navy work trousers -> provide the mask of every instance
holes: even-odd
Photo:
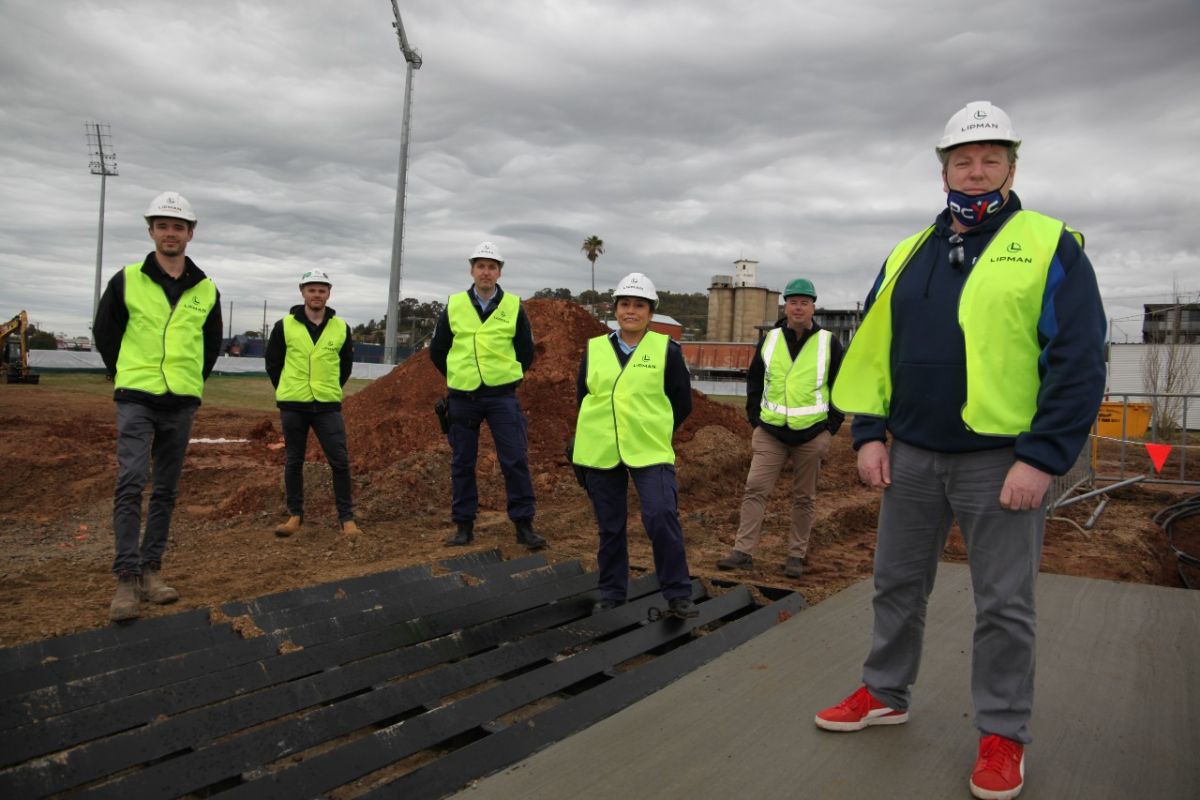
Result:
[[[451,395],[449,403],[450,427],[448,436],[452,451],[452,519],[456,522],[469,522],[476,518],[478,507],[478,494],[476,478],[479,432],[481,423],[486,420],[494,441],[499,465],[505,481],[508,517],[514,521],[532,520],[535,514],[534,495],[528,460],[527,421],[516,395],[511,393],[506,395],[470,397]]]
[[[132,402],[117,402],[117,446],[118,476],[114,494],[113,523],[115,546],[113,573],[138,576],[144,566],[159,568],[167,545],[170,524],[178,492],[178,484],[195,413],[195,406],[173,409],[163,409]],[[153,464],[153,482],[144,535],[141,536],[141,498]]]
[[[677,483],[673,465],[664,464],[640,468],[629,468],[623,465],[610,470],[586,469],[586,488],[592,502],[599,529],[598,565],[600,574],[599,587],[602,600],[626,600],[629,576],[627,529],[627,496],[628,478],[632,476],[641,507],[641,519],[652,544],[656,575],[664,598],[690,597],[691,585],[682,532],[677,509]]]
[[[282,430],[284,434],[286,458],[284,475],[287,510],[290,515],[303,517],[304,501],[303,471],[310,427],[314,432],[331,468],[334,494],[339,523],[354,519],[352,500],[352,487],[344,420],[340,411],[300,411],[280,408]]]

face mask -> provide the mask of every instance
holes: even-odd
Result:
[[[997,213],[1004,204],[1005,200],[999,189],[979,195],[969,195],[953,190],[948,191],[947,204],[954,218],[964,227],[971,228],[977,226]]]

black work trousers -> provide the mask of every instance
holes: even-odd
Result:
[[[280,408],[281,426],[284,434],[286,458],[284,477],[287,509],[289,514],[303,517],[304,500],[303,471],[310,427],[314,432],[331,468],[334,494],[339,522],[353,520],[352,488],[344,420],[340,411],[301,411]]]
[[[144,567],[159,569],[167,546],[170,524],[178,492],[178,486],[196,407],[190,406],[174,409],[163,409],[132,402],[116,402],[118,474],[113,507],[113,526],[115,545],[113,572],[119,575],[139,575]],[[153,481],[144,534],[140,538],[142,494],[152,470]]]

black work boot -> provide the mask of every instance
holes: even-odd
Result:
[[[611,599],[602,599],[594,604],[592,611],[593,614],[609,611],[624,605],[626,602],[625,600]]]
[[[531,550],[538,550],[543,548],[547,545],[547,541],[533,530],[532,525],[532,520],[520,520],[514,522],[516,530],[516,541]]]
[[[785,564],[784,573],[786,577],[798,579],[803,576],[804,568],[804,560],[799,557],[788,557]]]
[[[456,521],[457,528],[456,532],[445,540],[444,544],[448,546],[463,546],[471,544],[474,538],[473,533],[473,520]]]
[[[753,557],[749,554],[733,549],[727,557],[718,561],[715,565],[722,570],[748,569],[753,567]]]
[[[698,617],[699,611],[689,597],[676,597],[669,600],[667,615],[682,619],[689,619]]]

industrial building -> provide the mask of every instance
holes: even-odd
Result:
[[[1171,303],[1173,304],[1144,304],[1143,326],[1142,324],[1143,344],[1200,344],[1200,304]]]
[[[735,271],[732,275],[714,275],[709,290],[706,340],[714,342],[757,342],[763,329],[772,326],[779,318],[780,292],[756,286],[757,260],[740,259],[734,263]]]

